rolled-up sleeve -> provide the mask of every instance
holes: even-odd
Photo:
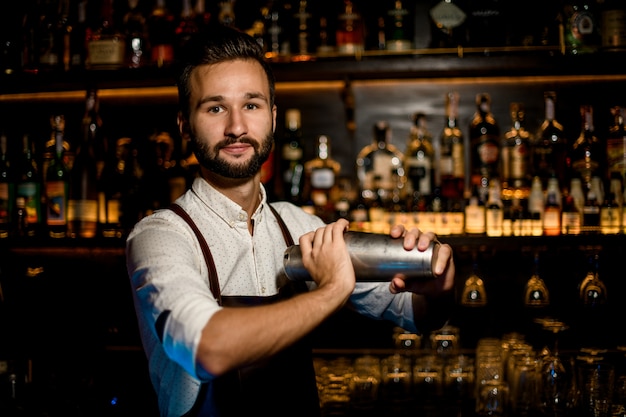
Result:
[[[357,283],[354,291],[350,298],[350,302],[353,308],[362,315],[378,320],[389,320],[404,329],[410,331],[418,331],[414,322],[413,303],[412,293],[406,292],[395,294],[390,293],[388,281],[378,283]]]
[[[165,212],[140,222],[136,227],[127,242],[127,263],[138,320],[144,341],[150,340],[151,344],[160,343],[167,356],[177,363],[191,375],[197,375],[195,355],[202,331],[211,316],[221,308],[211,293],[207,284],[206,271],[202,254],[194,243],[196,239],[183,227],[173,228],[171,223],[179,220]]]

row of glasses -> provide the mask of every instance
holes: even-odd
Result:
[[[579,296],[581,301],[584,306],[594,307],[604,304],[607,298],[607,288],[605,284],[599,276],[598,269],[598,261],[599,255],[596,253],[590,256],[590,266],[588,272],[579,285]],[[550,306],[550,292],[545,282],[542,278],[540,272],[539,251],[534,254],[533,272],[525,284],[524,289],[524,306],[534,308],[541,308]],[[474,250],[472,254],[472,271],[464,284],[460,301],[461,305],[468,307],[481,307],[487,305],[488,296],[484,281],[479,272],[477,254]]]

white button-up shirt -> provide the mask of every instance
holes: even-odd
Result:
[[[130,278],[142,341],[148,360],[151,379],[159,399],[159,407],[163,416],[179,416],[189,410],[195,401],[201,381],[197,378],[195,354],[202,330],[213,314],[221,308],[211,293],[208,280],[208,269],[196,237],[186,222],[171,210],[160,210],[138,222],[127,239],[127,267]],[[196,178],[191,189],[176,201],[192,218],[208,243],[217,271],[221,294],[225,296],[269,296],[277,294],[280,284],[287,279],[283,270],[285,242],[276,218],[266,205],[265,189],[262,190],[262,202],[251,218],[255,227],[252,235],[248,232],[247,214],[241,207],[213,188],[201,178]],[[388,283],[358,283],[350,301],[357,311],[374,319],[387,319],[408,330],[415,331],[411,293],[390,294]],[[321,220],[288,202],[272,203],[285,222],[295,242],[301,235],[325,225]],[[165,312],[170,313],[164,323],[161,342],[155,326],[156,321]]]

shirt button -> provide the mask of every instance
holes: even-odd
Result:
[[[238,216],[238,219],[241,221],[245,221],[246,219],[246,215],[244,213],[240,213]]]
[[[264,287],[262,287],[261,290],[262,293],[265,293],[266,292],[266,288]]]

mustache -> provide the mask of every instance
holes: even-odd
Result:
[[[238,138],[228,137],[223,140],[219,142],[215,145],[215,150],[218,151],[221,149],[234,144],[241,143],[247,144],[252,146],[256,150],[258,151],[259,143],[248,137],[240,137]]]

